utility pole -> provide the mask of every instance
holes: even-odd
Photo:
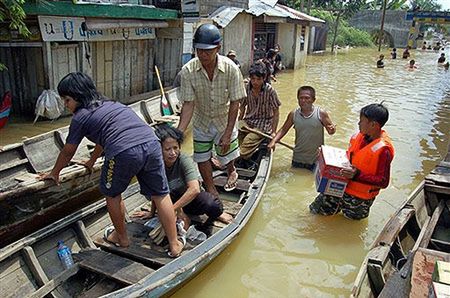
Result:
[[[385,17],[387,2],[387,0],[384,0],[383,3],[382,16],[380,30],[379,37],[379,41],[378,50],[380,53],[381,49],[381,46],[384,35],[384,27]]]

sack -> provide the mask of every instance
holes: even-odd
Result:
[[[63,113],[64,109],[64,105],[58,94],[53,90],[44,90],[37,100],[36,105],[35,111],[36,117],[34,123],[36,122],[39,116],[42,116],[53,120],[59,117]]]

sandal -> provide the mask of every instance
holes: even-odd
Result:
[[[230,176],[229,178],[228,176],[228,180],[227,182],[223,187],[225,191],[229,192],[235,189],[237,185],[238,175],[236,171],[234,171]],[[231,177],[235,177],[234,179]],[[234,176],[233,174],[234,172]]]
[[[115,245],[117,247],[121,247],[120,244],[109,240],[108,237],[114,232],[115,228],[111,226],[105,229],[104,232],[103,238],[105,242]]]
[[[181,253],[183,250],[186,244],[186,237],[184,236],[180,236],[182,237],[178,237],[178,239],[182,244],[182,248],[180,252],[178,254],[174,255],[171,253],[170,249],[168,249],[167,254],[170,258],[178,258],[181,254]]]

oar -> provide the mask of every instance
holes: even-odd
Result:
[[[255,129],[253,129],[247,126],[245,126],[241,128],[247,130],[254,133],[269,139],[273,140],[273,137],[267,134]],[[292,150],[294,150],[294,147],[291,145],[284,142],[280,140],[276,142]]]
[[[172,112],[167,99],[165,95],[158,68],[155,64],[155,69],[157,77],[161,91],[161,104],[162,112],[163,116],[172,115]]]

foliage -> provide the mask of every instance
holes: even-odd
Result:
[[[350,45],[351,46],[362,46],[360,47],[369,46],[373,46],[372,38],[369,33],[365,31],[357,29],[348,25],[348,22],[344,20],[341,20],[341,23],[338,29],[335,44],[342,46]],[[322,10],[312,10],[311,15],[319,18],[325,20],[330,27],[334,27],[334,19],[331,12]],[[328,42],[331,46],[331,42],[329,39]]]
[[[29,36],[30,32],[27,27],[24,21],[26,17],[23,7],[25,0],[4,0],[0,2],[0,22],[7,20],[10,21],[10,28],[18,30],[21,35],[25,36]]]
[[[438,4],[436,0],[411,0],[411,8],[423,11],[438,11],[442,9],[442,5]]]
[[[409,9],[408,0],[387,0],[386,10],[405,10]],[[383,6],[384,0],[367,0],[365,5],[363,7],[364,9],[375,10],[381,10]]]
[[[13,29],[18,30],[20,34],[26,37],[31,34],[26,25],[24,21],[26,17],[26,15],[23,9],[23,5],[25,2],[25,0],[0,0],[0,22],[6,21],[10,21],[10,28]],[[6,66],[0,62],[0,71],[8,70]]]

